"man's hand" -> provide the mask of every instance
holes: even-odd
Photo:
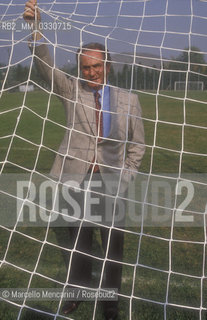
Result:
[[[41,19],[40,12],[37,6],[37,0],[30,0],[26,2],[23,17],[27,22],[32,23],[35,21],[40,22]]]
[[[41,17],[40,12],[37,6],[37,0],[30,0],[26,2],[23,16],[24,20],[32,25],[33,25],[34,32],[33,35],[33,39],[38,40],[39,40],[42,38],[42,34],[38,32],[38,25],[41,20]]]

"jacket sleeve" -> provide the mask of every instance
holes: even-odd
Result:
[[[32,53],[34,53],[35,64],[36,64],[38,71],[43,79],[47,82],[53,92],[57,94],[60,98],[70,98],[72,93],[74,89],[74,81],[68,78],[64,72],[56,68],[53,62],[49,52],[48,46],[46,44],[42,44],[38,46],[29,46]]]

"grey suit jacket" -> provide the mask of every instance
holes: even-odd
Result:
[[[81,183],[86,175],[94,158],[99,167],[103,180],[109,175],[119,183],[120,191],[125,191],[131,178],[135,176],[139,168],[145,150],[144,139],[144,132],[141,114],[141,109],[137,95],[122,89],[111,87],[110,94],[111,126],[109,136],[100,142],[97,139],[97,129],[95,115],[95,102],[92,90],[87,86],[86,82],[74,78],[68,78],[65,73],[55,68],[46,45],[43,44],[35,48],[35,60],[39,71],[51,87],[51,90],[61,99],[65,109],[67,126],[64,138],[60,146],[51,170],[51,175],[57,179],[64,182],[72,179]]]

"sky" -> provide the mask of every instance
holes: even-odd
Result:
[[[75,52],[81,43],[96,42],[100,42],[105,44],[112,54],[124,53],[133,57],[135,54],[138,56],[143,54],[156,56],[162,59],[171,59],[180,55],[184,48],[195,46],[200,49],[207,61],[207,0],[58,0],[39,0],[38,5],[41,11],[42,19],[43,22],[59,22],[59,28],[64,28],[68,30],[51,31],[43,30],[48,41],[51,42],[51,51],[55,48],[55,62],[58,67],[62,66],[68,63],[75,63]],[[22,30],[16,31],[4,30],[0,29],[0,63],[8,64],[8,60],[12,64],[20,63],[29,64],[31,60],[30,52],[27,47],[27,42],[30,31],[26,31],[21,29],[22,18],[25,2],[21,0],[1,0],[0,7],[0,20],[4,22],[13,22],[15,27]],[[49,23],[44,27],[48,29]]]

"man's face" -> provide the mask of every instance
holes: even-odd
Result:
[[[89,87],[95,89],[99,89],[107,80],[108,74],[110,70],[110,66],[109,64],[105,64],[103,60],[103,53],[94,49],[95,51],[91,50],[87,50],[82,53],[80,57],[80,66],[82,73],[82,75],[85,80],[89,80],[87,83]]]

